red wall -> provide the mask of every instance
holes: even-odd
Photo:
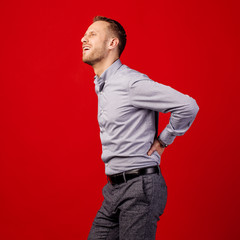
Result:
[[[97,120],[97,99],[94,89],[92,69],[81,62],[81,46],[80,39],[95,15],[104,15],[115,19],[122,23],[128,34],[128,42],[122,58],[123,63],[148,75],[153,79],[190,95],[197,100],[200,110],[195,122],[185,136],[177,138],[172,146],[165,151],[162,160],[161,167],[168,186],[169,195],[166,210],[159,223],[156,239],[167,240],[218,240],[239,239],[239,143],[238,139],[239,129],[239,40],[239,9],[236,2],[229,0],[210,0],[194,1],[190,0],[148,1],[137,0],[109,1],[28,1],[2,0],[0,4],[0,24],[1,28],[0,49],[0,224],[0,239],[5,240],[61,240],[86,239],[93,219],[102,201],[101,190],[105,183],[104,166],[100,158],[101,150]],[[160,128],[168,121],[164,115]]]

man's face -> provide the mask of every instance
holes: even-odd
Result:
[[[108,47],[109,33],[108,27],[109,23],[102,21],[97,21],[90,25],[81,41],[82,42],[83,52],[82,61],[92,66],[104,59],[107,55],[108,51]]]

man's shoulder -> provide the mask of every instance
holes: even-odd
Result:
[[[131,83],[136,82],[134,81],[145,80],[150,80],[148,76],[145,74],[131,68],[126,65],[123,64],[121,67],[121,71],[120,69],[118,76],[119,78],[123,78]]]

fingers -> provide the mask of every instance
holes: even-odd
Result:
[[[149,155],[147,156],[151,156],[153,152],[157,150],[157,145],[155,141],[154,142],[149,150],[147,154]]]
[[[160,156],[161,156],[164,150],[164,148],[161,148],[160,144],[158,140],[155,140],[148,152],[147,155],[150,156],[151,156],[154,151],[157,151]]]
[[[151,154],[157,149],[153,149],[153,145],[148,152],[147,155],[149,156],[153,155]]]

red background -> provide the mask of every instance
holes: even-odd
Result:
[[[238,139],[239,129],[239,40],[239,6],[232,0],[211,0],[193,1],[189,0],[147,1],[137,0],[109,1],[24,1],[2,0],[0,4],[1,41],[0,46],[0,222],[0,239],[5,240],[15,239],[34,240],[86,239],[93,219],[102,201],[101,191],[106,181],[103,164],[100,158],[101,150],[97,120],[97,99],[94,89],[92,69],[81,62],[81,45],[80,40],[95,15],[102,15],[116,19],[125,27],[128,35],[128,42],[121,61],[129,66],[146,74],[154,80],[170,86],[195,98],[200,107],[200,111],[192,127],[183,137],[179,137],[164,153],[161,166],[169,191],[166,210],[159,223],[157,239],[166,240],[239,239],[239,143]],[[161,115],[160,129],[166,124],[167,118]]]

